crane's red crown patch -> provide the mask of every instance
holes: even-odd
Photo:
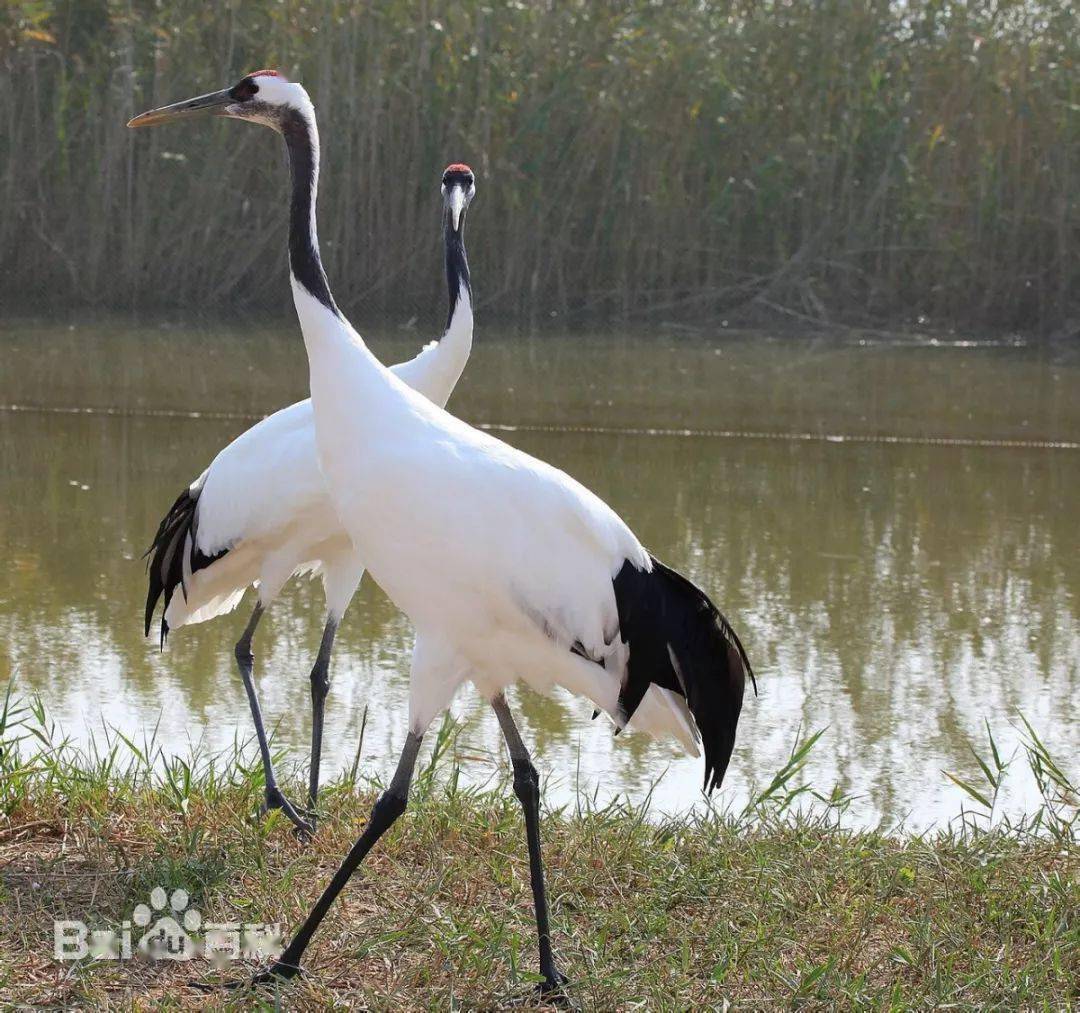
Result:
[[[261,69],[253,72],[246,76],[253,78],[262,77],[274,77],[283,80],[287,80],[281,72],[275,69]]]
[[[454,163],[447,166],[443,173],[467,173],[472,174],[472,170],[467,164],[461,163]]]

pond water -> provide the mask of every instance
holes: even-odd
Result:
[[[941,771],[977,775],[969,744],[984,748],[986,720],[1007,757],[1017,749],[1020,712],[1065,759],[1076,755],[1080,666],[1080,363],[1076,356],[1004,342],[917,341],[846,332],[830,340],[720,332],[526,336],[478,330],[473,360],[450,408],[576,476],[614,506],[650,548],[705,587],[739,630],[758,674],[760,695],[746,700],[736,753],[719,803],[739,804],[783,763],[800,734],[825,728],[804,775],[823,794],[836,786],[852,797],[851,820],[922,828],[959,814],[964,794]],[[18,694],[38,693],[66,733],[81,741],[108,724],[135,738],[153,729],[170,752],[224,748],[252,736],[246,700],[231,654],[252,600],[231,616],[173,633],[163,653],[142,636],[143,552],[165,508],[225,443],[261,415],[305,395],[306,369],[298,334],[254,325],[68,324],[10,321],[0,325],[0,469],[4,490],[0,529],[0,681],[14,677]],[[701,762],[637,735],[614,737],[584,701],[519,693],[515,702],[545,781],[548,804],[621,792],[640,802],[651,790],[658,811],[675,812],[700,804]],[[366,711],[361,770],[388,775],[405,730],[410,625],[378,589],[366,580],[338,635],[327,714],[324,771],[351,765]],[[257,681],[275,741],[299,761],[306,754],[310,717],[308,676],[324,618],[319,588],[299,580],[276,603],[256,638]],[[469,687],[454,702],[463,778],[486,783],[505,771],[499,728]],[[409,356],[424,335],[388,326],[371,333],[372,346],[387,360]],[[1008,781],[1004,807],[1016,812],[1036,804],[1032,783],[1019,773]]]

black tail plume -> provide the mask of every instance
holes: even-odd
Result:
[[[757,686],[746,652],[730,624],[703,591],[685,577],[652,557],[653,571],[638,570],[628,559],[613,581],[622,639],[630,647],[627,675],[618,700],[626,721],[630,718],[652,683],[683,695],[702,738],[705,756],[704,790],[710,792],[723,781],[734,746],[747,675]]]
[[[169,630],[164,614],[178,585],[186,596],[184,580],[184,552],[190,541],[190,571],[194,572],[205,567],[224,554],[224,550],[212,556],[207,556],[197,549],[198,503],[202,485],[196,484],[181,493],[160,523],[156,535],[143,557],[151,556],[147,565],[149,585],[145,609],[144,635],[148,637],[154,613],[159,599],[163,598],[159,645],[163,646]]]

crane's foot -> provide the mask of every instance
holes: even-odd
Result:
[[[218,984],[192,983],[190,987],[204,993],[220,991],[232,992],[260,988],[268,985],[283,984],[303,973],[302,969],[298,966],[285,964],[279,960],[263,971],[256,974],[250,978],[226,982]]]
[[[296,965],[283,963],[281,960],[277,960],[268,968],[252,977],[247,984],[251,987],[256,987],[289,981],[303,973],[302,968]]]
[[[556,968],[552,967],[545,975],[544,980],[535,987],[544,1000],[557,1005],[570,1006],[570,999],[564,987],[569,983],[569,979]]]
[[[508,1006],[531,1008],[535,1007],[538,1001],[545,1005],[561,1009],[574,1009],[578,1008],[565,988],[570,980],[558,970],[553,968],[550,973],[544,975],[544,980],[536,984],[530,989],[509,1002]]]
[[[276,785],[266,788],[265,799],[259,815],[264,816],[272,810],[277,809],[281,810],[293,825],[296,836],[305,843],[311,840],[315,832],[315,824],[314,813],[305,813],[308,819],[304,818],[288,800]]]

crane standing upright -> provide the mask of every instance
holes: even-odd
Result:
[[[147,554],[149,583],[145,612],[145,632],[148,636],[157,604],[161,599],[160,642],[163,647],[170,629],[203,622],[235,609],[249,586],[257,585],[257,603],[234,651],[251,710],[264,773],[265,809],[280,808],[303,835],[314,832],[322,747],[324,706],[329,689],[329,665],[336,632],[364,572],[363,561],[336,515],[317,460],[314,419],[309,398],[266,417],[227,445],[195,481],[182,491],[161,522]],[[253,675],[252,637],[263,615],[292,576],[308,572],[321,578],[328,614],[311,676],[312,720],[307,821],[300,815],[278,786]],[[449,302],[445,333],[412,359],[390,368],[407,384],[440,405],[446,404],[468,360],[473,336],[472,292],[464,241],[466,213],[476,191],[474,174],[466,164],[454,163],[442,174],[444,253]]]
[[[652,556],[611,508],[568,475],[452,417],[410,388],[377,360],[334,303],[319,253],[315,213],[319,143],[314,109],[304,88],[275,74],[256,73],[223,90],[142,114],[128,125],[148,126],[206,112],[264,124],[282,134],[288,150],[292,181],[289,240],[291,286],[308,356],[318,454],[337,513],[374,578],[415,623],[407,735],[394,777],[375,805],[368,824],[280,958],[256,980],[292,977],[327,910],[378,839],[404,810],[423,735],[463,682],[470,680],[495,710],[512,760],[514,789],[524,811],[544,992],[560,991],[565,980],[553,959],[539,835],[539,778],[503,694],[519,680],[542,692],[556,685],[588,698],[621,728],[630,722],[656,735],[672,735],[693,753],[703,744],[707,791],[720,783],[730,761],[750,665],[737,635],[703,591]]]

